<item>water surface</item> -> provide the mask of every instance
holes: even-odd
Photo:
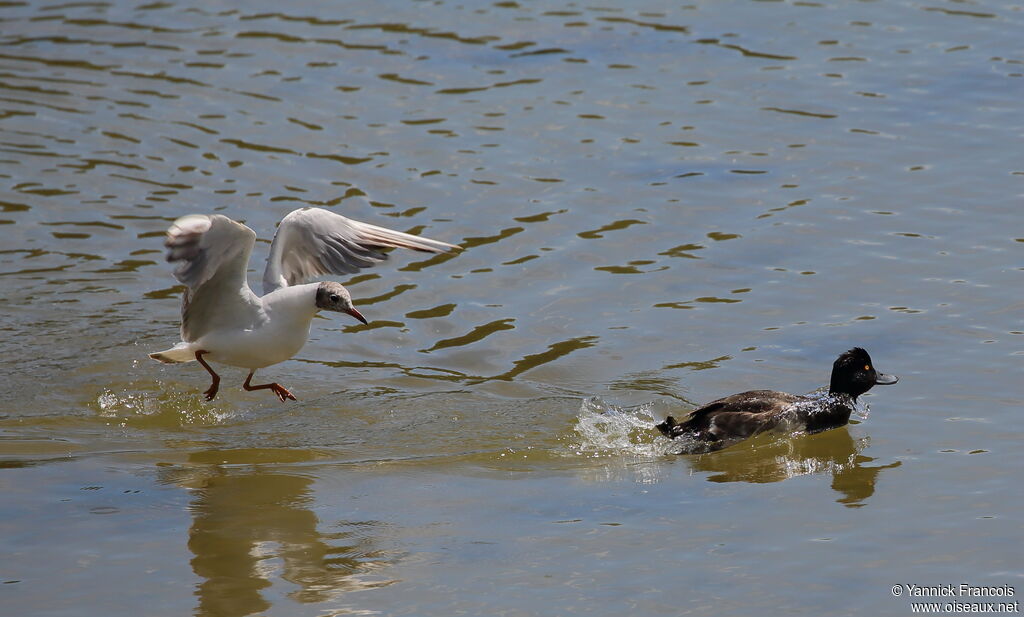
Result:
[[[3,3],[0,10],[0,346],[5,397],[0,406],[2,612],[39,615],[615,615],[910,614],[910,599],[890,594],[895,583],[1022,586],[1020,470],[1023,229],[1022,9],[1005,2],[738,2],[569,4],[546,2],[205,3]],[[159,366],[145,356],[176,341],[180,290],[163,260],[161,238],[171,220],[191,212],[219,212],[245,222],[259,234],[250,277],[256,283],[277,220],[304,205],[462,245],[456,256],[402,254],[345,281],[370,325],[335,317],[315,321],[310,342],[295,359],[259,372],[294,391],[295,403],[239,388],[245,371],[227,368],[217,401],[201,401],[208,377],[198,366]],[[866,396],[867,411],[849,426],[818,435],[766,436],[719,453],[682,457],[648,426],[732,391],[769,387],[804,393],[823,385],[835,355],[856,344],[902,381]]]

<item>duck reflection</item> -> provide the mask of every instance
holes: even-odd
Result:
[[[192,489],[194,497],[190,507],[193,518],[188,545],[194,556],[191,562],[194,573],[202,580],[196,591],[199,604],[195,614],[201,617],[236,617],[269,611],[272,603],[262,592],[283,580],[295,587],[286,596],[299,603],[319,603],[335,599],[346,592],[383,586],[392,582],[369,575],[387,565],[388,559],[382,550],[375,548],[374,533],[380,533],[378,522],[340,522],[333,525],[334,531],[323,531],[316,515],[309,508],[313,505],[312,478],[291,473],[230,469],[217,466],[205,466],[175,472],[174,482]]]
[[[748,446],[688,457],[689,463],[695,471],[713,472],[707,479],[712,482],[734,482],[769,483],[807,474],[828,473],[832,475],[832,489],[842,496],[836,501],[850,507],[860,507],[873,495],[877,478],[881,470],[901,466],[899,461],[884,465],[869,465],[876,459],[860,454],[871,441],[866,437],[854,440],[845,426],[834,430],[813,434],[796,435],[783,439],[766,434],[750,442]]]

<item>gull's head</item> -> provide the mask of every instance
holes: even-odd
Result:
[[[367,324],[366,320],[354,306],[349,292],[345,287],[338,283],[334,282],[321,282],[317,288],[316,301],[316,306],[318,310],[326,310],[346,313],[354,317],[364,324]]]

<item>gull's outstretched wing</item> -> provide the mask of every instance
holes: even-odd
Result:
[[[171,262],[181,262],[174,271],[174,276],[188,288],[183,296],[181,333],[183,341],[192,342],[211,330],[222,327],[237,328],[251,324],[260,304],[246,282],[246,270],[256,235],[251,229],[222,215],[188,215],[175,221],[167,231],[165,245],[168,249],[167,260]]]
[[[359,222],[323,209],[307,207],[293,211],[282,220],[272,243],[263,280],[263,288],[265,295],[279,288],[304,282],[310,278],[327,274],[351,274],[386,259],[386,255],[380,249],[397,247],[436,253],[460,249],[455,245]]]

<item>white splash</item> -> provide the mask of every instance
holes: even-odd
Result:
[[[852,415],[862,420],[866,420],[870,415],[870,404],[865,400],[859,399],[854,402]]]
[[[572,454],[594,458],[620,456],[624,454],[646,457],[660,457],[672,452],[672,441],[661,436],[654,427],[662,419],[655,416],[654,411],[656,404],[652,402],[630,407],[619,407],[606,402],[598,397],[589,397],[582,401],[574,426],[574,435],[568,445]]]
[[[162,424],[170,426],[192,424],[218,424],[232,418],[236,413],[229,408],[215,405],[204,404],[191,392],[181,392],[165,389],[158,383],[151,387],[156,389],[146,390],[145,386],[115,390],[106,387],[97,397],[95,405],[99,417],[122,426],[139,422]]]
[[[102,393],[98,396],[97,401],[101,417],[112,418],[130,414],[139,415],[150,415],[158,413],[159,409],[152,399],[144,394],[124,391],[118,394],[108,389],[104,389]]]

